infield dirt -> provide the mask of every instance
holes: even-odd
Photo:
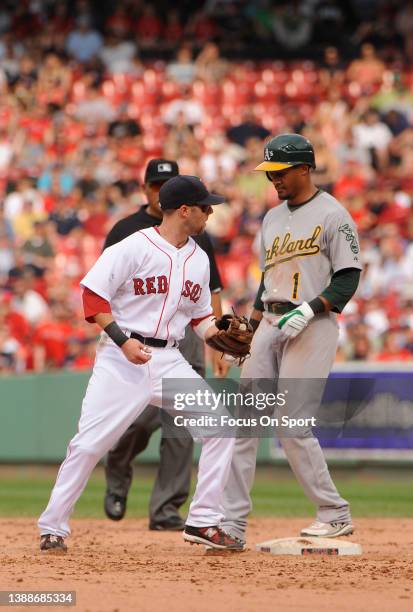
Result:
[[[58,556],[40,552],[35,520],[26,519],[0,519],[0,590],[77,591],[77,610],[95,612],[151,612],[165,610],[172,612],[201,612],[289,610],[326,611],[384,611],[401,612],[413,610],[413,519],[358,519],[352,541],[362,543],[364,555],[357,557],[277,557],[254,551],[254,544],[272,538],[294,536],[312,520],[259,518],[251,521],[248,537],[250,549],[240,554],[207,554],[203,547],[184,544],[181,533],[164,533],[147,531],[147,520],[127,519],[117,524],[104,520],[77,519],[72,522],[73,534],[67,541],[70,550],[66,555]]]

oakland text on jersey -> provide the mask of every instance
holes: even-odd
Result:
[[[307,238],[302,238],[295,240],[291,240],[291,233],[287,232],[283,238],[279,236],[275,237],[271,247],[265,251],[265,261],[269,263],[265,267],[265,271],[276,264],[293,259],[296,257],[302,257],[319,254],[320,250],[320,246],[316,241],[320,235],[322,230],[322,225],[317,225],[314,229],[312,235]],[[280,259],[283,255],[288,255],[288,257]]]

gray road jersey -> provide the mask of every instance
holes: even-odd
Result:
[[[356,268],[361,270],[359,247],[356,227],[351,217],[344,207],[330,194],[322,191],[308,203],[292,211],[288,207],[286,201],[268,212],[263,220],[261,242],[260,266],[264,273],[265,290],[262,296],[263,302],[290,301],[297,304],[314,299],[330,284],[331,276],[336,272],[345,268]]]

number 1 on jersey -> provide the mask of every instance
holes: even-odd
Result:
[[[294,281],[293,287],[292,298],[293,300],[297,299],[298,295],[298,290],[299,284],[300,274],[301,273],[297,272],[293,275],[293,283]]]

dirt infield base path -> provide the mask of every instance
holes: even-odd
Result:
[[[96,612],[148,612],[164,610],[175,612],[265,611],[270,610],[347,611],[388,610],[394,612],[413,610],[413,519],[360,519],[356,521],[357,531],[350,539],[361,544],[365,553],[359,557],[277,557],[251,550],[241,554],[209,555],[201,546],[191,546],[183,542],[181,534],[149,532],[146,521],[130,519],[115,524],[105,520],[73,520],[73,536],[68,540],[69,552],[64,557],[40,553],[34,519],[0,519],[0,590],[74,590],[77,594],[76,610]],[[305,519],[264,519],[250,520],[249,545],[269,539],[296,535],[301,527],[308,523]]]

